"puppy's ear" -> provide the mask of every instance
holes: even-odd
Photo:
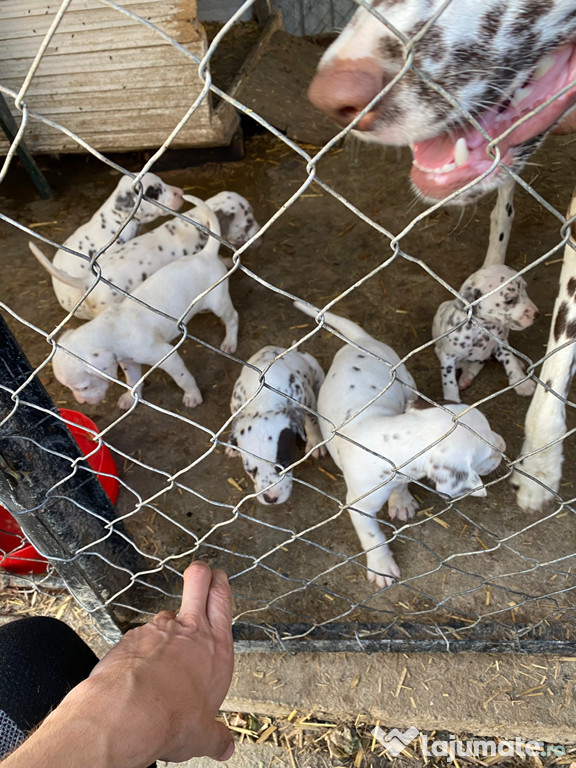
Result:
[[[124,191],[117,194],[114,200],[114,209],[124,212],[128,212],[132,210],[134,206],[136,199],[135,194],[130,190]]]
[[[158,184],[149,185],[145,190],[144,193],[149,199],[153,200],[157,200],[161,197],[162,190],[161,186]]]
[[[297,447],[297,442],[298,433],[291,428],[284,428],[280,433],[278,437],[276,461],[274,462],[278,465],[284,468],[291,466],[296,461]]]
[[[116,357],[110,350],[103,348],[98,348],[89,351],[83,356],[86,361],[92,364],[96,368],[106,374],[113,377],[117,375],[118,369],[118,362]]]
[[[477,300],[483,295],[481,290],[476,287],[470,286],[463,286],[460,291],[462,298],[471,303]],[[472,314],[477,314],[478,309],[479,305],[477,303],[472,309]]]
[[[306,441],[305,422],[305,417],[303,411],[299,409],[295,409],[289,412],[289,425],[291,430],[296,434],[304,441]]]
[[[430,472],[430,479],[434,481],[437,491],[452,497],[459,497],[469,492],[473,496],[486,496],[487,492],[478,473],[469,465],[455,466],[434,464]]]

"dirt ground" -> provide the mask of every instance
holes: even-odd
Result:
[[[247,252],[241,261],[245,269],[230,280],[231,297],[240,315],[238,362],[189,339],[180,350],[204,394],[204,403],[192,411],[185,409],[173,381],[156,371],[144,387],[147,402],[121,420],[115,403],[122,389],[114,385],[101,405],[79,407],[102,429],[108,427],[107,440],[116,453],[122,485],[117,508],[138,546],[153,559],[167,559],[180,570],[197,554],[228,571],[234,589],[237,624],[248,632],[252,624],[291,635],[318,624],[342,622],[368,635],[367,625],[406,625],[398,631],[419,634],[413,626],[441,627],[449,638],[461,639],[486,626],[492,638],[522,638],[525,628],[536,628],[532,636],[556,639],[572,638],[576,551],[572,512],[552,505],[531,518],[517,507],[504,464],[492,478],[487,498],[468,499],[448,509],[434,494],[415,489],[422,509],[410,525],[394,525],[380,513],[403,577],[401,584],[376,592],[365,578],[365,560],[347,514],[341,510],[346,485],[330,457],[298,466],[292,497],[285,505],[264,507],[244,496],[251,490],[238,458],[229,458],[209,441],[228,419],[231,390],[243,361],[265,344],[288,345],[310,331],[314,324],[292,307],[292,295],[322,305],[345,293],[336,310],[364,326],[372,335],[393,345],[401,356],[414,352],[408,364],[422,392],[434,399],[442,398],[438,364],[429,342],[434,311],[449,295],[423,265],[456,288],[483,263],[492,198],[468,209],[442,209],[430,214],[401,237],[402,254],[393,259],[388,239],[313,182],[266,231],[260,247]],[[14,167],[0,189],[0,211],[6,216],[60,242],[93,212],[115,184],[115,174],[92,158],[42,158],[41,164],[57,196],[42,201],[21,169]],[[164,179],[204,198],[226,188],[239,192],[250,200],[262,225],[279,210],[307,179],[305,160],[268,132],[247,136],[245,158],[235,162],[212,162],[160,172]],[[318,163],[318,177],[395,237],[426,209],[410,192],[408,153],[348,142],[329,151]],[[15,316],[3,312],[34,367],[44,362],[49,350],[44,337],[64,319],[50,283],[27,248],[27,235],[8,223],[0,222],[4,263],[0,300]],[[518,455],[528,400],[506,391],[504,372],[496,363],[490,363],[464,397],[469,404],[490,397],[482,406],[494,429],[504,435],[511,460]],[[560,240],[558,221],[532,197],[520,189],[508,264],[517,269],[549,252]],[[564,138],[550,141],[528,167],[525,177],[548,203],[564,213],[572,191],[576,144]],[[558,280],[560,252],[528,275],[528,290],[542,312],[539,321],[524,333],[514,333],[510,341],[535,361],[543,355]],[[215,317],[203,314],[190,321],[189,333],[218,348],[224,331]],[[327,369],[341,342],[323,330],[303,345]],[[57,406],[74,408],[78,405],[46,367],[40,377]],[[566,440],[562,498],[573,498],[574,435]],[[122,158],[131,171],[141,168],[142,155]],[[320,148],[305,146],[312,155]]]

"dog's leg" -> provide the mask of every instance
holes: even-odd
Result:
[[[125,376],[126,382],[131,389],[135,387],[135,386],[141,378],[141,365],[131,362],[129,363],[120,361],[119,364]],[[118,407],[123,410],[127,410],[134,404],[134,399],[131,392],[124,392],[118,400]],[[141,383],[134,391],[139,395],[141,395],[143,385]]]
[[[225,290],[221,296],[221,301],[214,302],[212,310],[215,315],[224,323],[226,331],[225,337],[220,346],[221,351],[228,353],[234,353],[237,348],[237,344],[239,317],[231,301],[228,290],[227,285],[222,285]]]
[[[357,493],[354,488],[349,488],[347,494],[347,505],[349,505],[349,513],[362,547],[366,554],[368,571],[367,575],[368,581],[373,582],[380,588],[391,585],[394,581],[400,577],[400,571],[383,534],[376,515],[386,501],[389,493],[388,486],[379,490],[379,491],[357,501],[359,497],[365,494],[365,489],[359,489]]]
[[[305,449],[307,453],[312,451],[312,458],[319,458],[327,454],[327,450],[325,445],[318,445],[323,442],[323,437],[320,430],[317,417],[305,411],[305,421],[306,445]]]
[[[503,365],[505,371],[511,386],[513,386],[517,394],[524,396],[529,396],[533,395],[536,389],[536,383],[531,379],[526,379],[526,372],[521,362],[510,350],[498,345],[493,354],[495,359]]]
[[[390,495],[388,502],[388,512],[391,519],[397,519],[404,521],[413,518],[418,509],[418,504],[408,489],[408,483],[403,483],[396,488]]]
[[[525,438],[522,450],[523,458],[519,466],[523,473],[515,472],[511,481],[516,486],[518,503],[525,510],[538,511],[557,491],[560,485],[563,456],[562,440],[566,432],[566,401],[574,369],[576,352],[576,240],[572,229],[571,239],[565,247],[563,265],[560,278],[560,291],[555,303],[545,360],[542,367],[540,377],[549,389],[538,385],[527,414],[525,424]],[[576,192],[572,199],[568,218],[576,216]]]
[[[170,344],[158,342],[149,350],[151,354],[141,362],[151,365],[155,365],[166,372],[184,392],[183,402],[186,407],[194,407],[202,403],[203,399],[194,377],[188,370],[180,356]],[[160,364],[158,360],[165,357]]]
[[[488,249],[484,262],[484,266],[495,264],[504,264],[514,216],[513,200],[515,188],[515,181],[511,178],[499,187],[497,201],[490,217],[490,233]]]
[[[457,372],[457,357],[449,356],[441,352],[438,355],[440,361],[443,392],[444,399],[456,402],[460,402],[460,397],[456,374]]]
[[[461,368],[461,374],[458,380],[458,384],[459,390],[463,390],[469,387],[485,365],[483,361],[467,361],[463,360],[460,364]]]

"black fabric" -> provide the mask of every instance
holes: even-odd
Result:
[[[5,748],[11,739],[10,748],[3,750],[6,755],[23,741],[14,726],[26,734],[37,726],[60,702],[69,691],[88,676],[98,661],[97,657],[89,647],[74,631],[61,621],[50,617],[30,617],[16,620],[0,627],[0,711],[8,716],[0,718],[0,729],[4,729],[5,733],[0,732],[0,742]],[[148,768],[156,768],[155,762]]]
[[[98,661],[97,657],[85,642],[63,622],[50,617],[32,617],[16,620],[0,627],[0,707],[22,731],[27,732],[37,726],[60,702],[71,689],[88,676]]]

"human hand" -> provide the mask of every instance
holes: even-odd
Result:
[[[160,612],[151,622],[128,632],[120,641],[95,667],[88,682],[97,685],[106,697],[119,697],[124,739],[133,729],[140,742],[135,748],[145,748],[150,758],[177,762],[204,755],[219,760],[227,760],[235,750],[232,735],[225,725],[214,720],[229,687],[233,669],[233,644],[231,630],[232,598],[227,578],[223,571],[210,569],[205,563],[195,561],[185,570],[181,609],[177,615],[170,611]]]

